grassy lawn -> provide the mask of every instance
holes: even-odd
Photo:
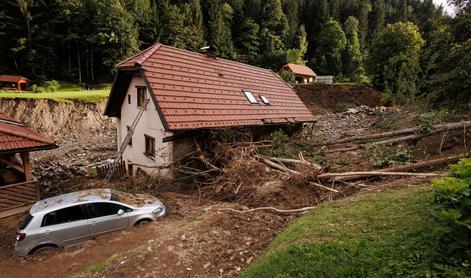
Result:
[[[59,88],[56,92],[44,92],[40,93],[26,92],[22,93],[7,91],[0,91],[0,98],[9,98],[16,99],[20,98],[31,99],[49,99],[54,100],[60,102],[66,102],[70,103],[76,101],[91,103],[96,103],[101,102],[104,98],[108,97],[111,87],[110,85],[104,85],[92,90],[85,90],[79,87],[70,85]]]
[[[433,261],[436,255],[437,242],[433,230],[435,226],[428,207],[429,187],[422,186],[361,195],[324,204],[293,223],[270,244],[264,254],[249,267],[242,277],[431,277]]]

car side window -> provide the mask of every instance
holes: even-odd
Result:
[[[118,204],[110,203],[92,203],[87,205],[89,216],[90,218],[94,218],[107,216],[112,215],[116,215],[120,209],[124,210],[126,212],[132,211],[133,210],[129,208]]]
[[[72,222],[86,219],[86,218],[81,205],[76,205],[78,206],[73,206],[51,212],[45,215],[42,221],[42,227],[47,226],[55,225]]]

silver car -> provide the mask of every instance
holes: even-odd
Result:
[[[77,245],[101,234],[127,228],[140,223],[153,221],[165,215],[166,209],[163,203],[153,196],[142,194],[132,194],[110,189],[93,189],[60,195],[42,200],[34,204],[27,215],[18,227],[15,246],[15,253],[19,256],[24,256],[48,249],[59,247],[67,247]]]

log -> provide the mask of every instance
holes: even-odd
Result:
[[[319,175],[318,178],[322,179],[326,179],[338,177],[346,177],[355,176],[355,178],[367,177],[374,176],[409,176],[430,177],[435,177],[442,176],[442,174],[434,173],[424,173],[402,172],[388,172],[374,171],[371,171],[367,172],[356,172],[334,173],[328,173]]]
[[[324,151],[325,154],[332,153],[341,152],[345,152],[350,151],[357,150],[362,148],[362,146],[358,145],[359,146],[355,146],[343,148],[335,149]]]
[[[307,160],[301,160],[285,158],[270,157],[261,155],[257,155],[256,157],[260,159],[266,159],[277,162],[286,163],[300,164],[310,166],[312,166],[320,170],[322,168],[320,165],[306,161]]]
[[[461,154],[463,155],[459,155],[429,160],[416,163],[399,166],[398,167],[383,169],[379,171],[381,172],[398,172],[407,171],[424,168],[427,167],[434,166],[447,163],[453,163],[469,155],[470,154]]]
[[[313,182],[310,182],[309,184],[317,187],[322,188],[326,190],[333,191],[331,192],[339,193],[339,191],[332,188],[327,187],[321,184]]]
[[[265,158],[261,157],[260,158],[261,161],[269,166],[281,171],[286,172],[293,174],[300,175],[301,173],[297,171],[293,170],[281,165],[274,162]]]
[[[362,140],[377,139],[390,137],[394,137],[399,135],[403,135],[407,134],[416,133],[419,131],[418,127],[414,127],[412,128],[408,128],[400,130],[382,133],[372,134],[366,135],[354,136],[347,138],[325,143],[320,146],[327,145],[332,145],[352,142],[355,141]],[[436,133],[441,132],[448,130],[452,130],[471,127],[471,121],[463,121],[461,122],[450,123],[444,124],[439,124],[432,126],[433,128],[432,132]]]
[[[280,213],[295,213],[302,212],[314,209],[317,207],[311,206],[309,207],[305,207],[297,209],[280,209],[273,207],[262,207],[244,210],[238,210],[230,208],[225,208],[217,209],[217,211],[229,211],[239,213],[247,213],[264,210],[271,210]]]

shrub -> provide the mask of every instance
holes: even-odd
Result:
[[[440,244],[443,254],[442,258],[448,263],[457,266],[459,265],[468,267],[471,262],[471,158],[466,158],[461,160],[458,164],[450,166],[451,170],[447,177],[432,181],[433,193],[432,213],[441,225],[440,234]]]
[[[47,84],[46,89],[47,92],[56,92],[60,87],[60,83],[58,81],[54,80],[52,80],[44,82]]]
[[[282,130],[278,130],[270,134],[273,142],[271,148],[269,151],[269,155],[276,157],[291,157],[294,155],[294,151],[292,149],[290,145],[291,140],[289,136],[285,134]]]
[[[404,146],[400,145],[395,147],[384,145],[371,144],[367,147],[369,155],[370,164],[377,167],[392,166],[409,162],[413,159],[408,149]]]
[[[278,74],[285,82],[290,83],[294,83],[296,81],[295,78],[295,74],[292,72],[285,70],[281,70]]]
[[[446,121],[448,116],[445,112],[435,111],[432,112],[424,113],[419,116],[418,123],[418,133],[423,134],[427,134],[434,130],[433,125]]]
[[[31,86],[31,91],[34,93],[45,93],[46,91],[45,87],[39,86],[35,84]]]

